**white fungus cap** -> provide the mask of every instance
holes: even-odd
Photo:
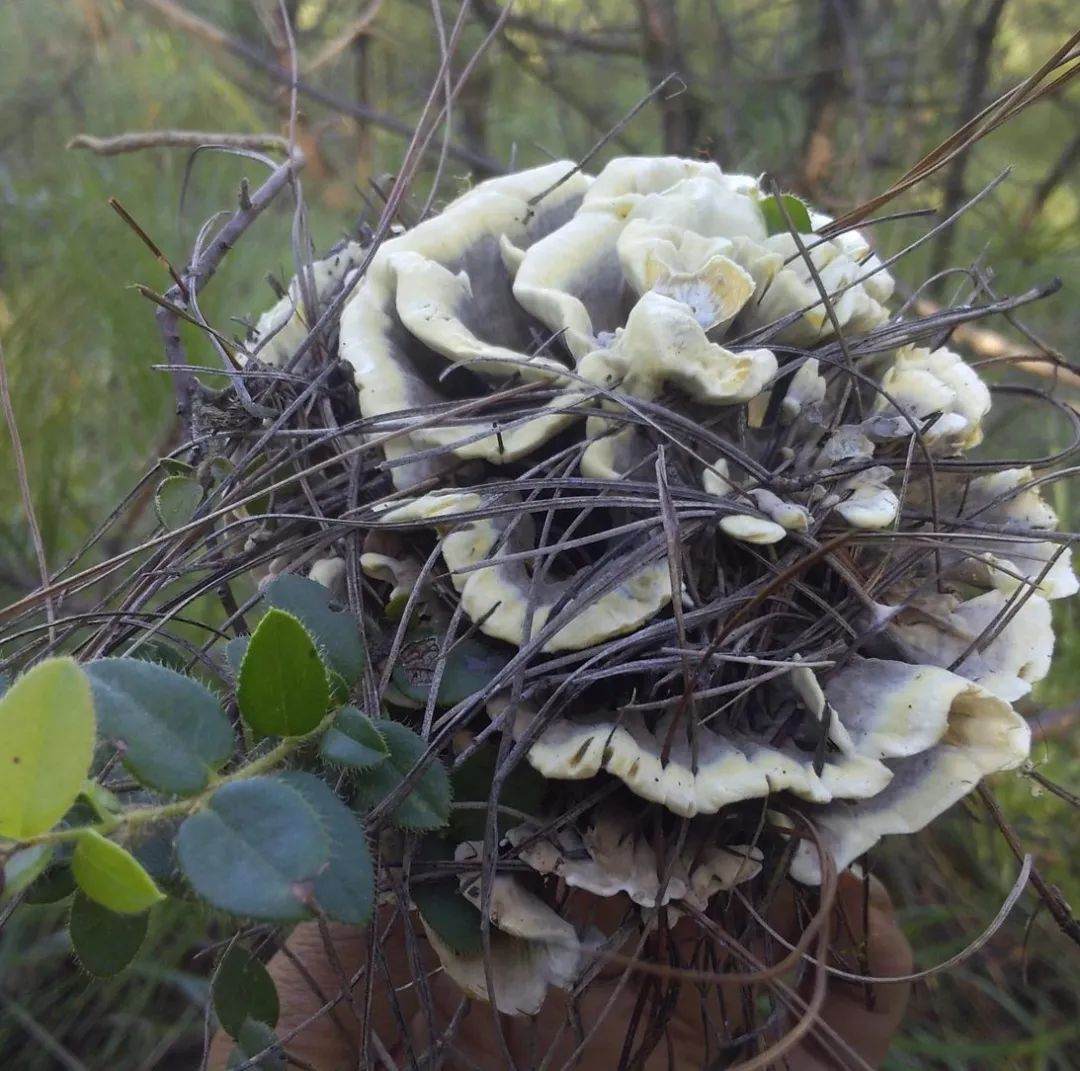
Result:
[[[536,1015],[546,998],[549,986],[569,990],[587,962],[590,945],[582,943],[574,927],[512,877],[497,874],[491,884],[488,916],[492,925],[490,960],[482,954],[465,955],[449,947],[430,926],[424,923],[426,934],[450,977],[470,996],[492,1003],[501,1012],[512,1015]],[[482,902],[481,877],[464,873],[459,878],[462,895],[479,908]],[[456,847],[455,858],[460,862],[479,862],[483,851],[481,842],[463,842]],[[488,967],[493,980],[494,994],[488,989]]]
[[[508,511],[485,517],[471,516],[486,506],[483,497],[473,493],[431,494],[381,513],[384,523],[404,523],[435,520],[442,536],[441,552],[466,614],[485,634],[519,646],[543,629],[554,611],[564,623],[543,645],[543,651],[578,650],[636,630],[671,601],[671,579],[666,557],[637,568],[611,589],[589,597],[583,586],[589,575],[542,578],[533,575],[522,558],[506,560],[508,556],[532,546],[534,536],[530,517],[519,514],[515,530],[504,540],[514,516]],[[517,498],[503,494],[500,502],[518,502]]]

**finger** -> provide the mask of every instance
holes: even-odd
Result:
[[[318,925],[312,922],[298,925],[286,942],[286,948],[273,957],[267,966],[278,992],[280,1015],[275,1032],[282,1040],[299,1029],[299,1034],[284,1043],[287,1050],[320,1071],[357,1066],[362,1034],[361,1026],[350,1000],[343,998],[330,1011],[317,1015],[325,1004],[343,992],[342,975],[352,980],[366,966],[370,939],[369,930],[330,923],[327,928],[335,956],[329,954]],[[372,983],[371,1027],[387,1048],[397,1047],[401,1039],[400,1021],[408,1022],[416,1016],[418,1001],[402,921],[390,907],[380,911],[371,925],[378,927],[382,957]],[[235,1042],[220,1030],[212,1041],[208,1071],[222,1071]],[[360,980],[354,990],[358,1007],[363,1004],[364,982]],[[433,954],[425,942],[420,951],[428,968]]]
[[[834,953],[844,953],[849,969],[855,961],[854,972],[884,978],[910,974],[913,964],[912,950],[897,922],[891,899],[884,887],[876,878],[869,878],[868,903],[864,902],[862,881],[849,873],[840,876],[837,891],[837,907],[844,921],[834,944]],[[868,988],[864,985],[831,978],[821,1017],[870,1066],[877,1067],[884,1059],[904,1016],[911,990],[910,983],[875,983]],[[794,1064],[800,1071],[846,1068],[850,1063],[830,1061],[821,1045],[812,1039],[804,1047],[803,1062]],[[864,956],[858,960],[852,953],[861,950]]]

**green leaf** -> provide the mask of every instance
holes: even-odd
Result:
[[[172,645],[161,640],[151,639],[140,644],[129,657],[161,665],[183,674],[189,659],[182,652]]]
[[[498,747],[493,744],[476,749],[451,775],[453,798],[457,802],[485,802],[490,800],[498,759]],[[499,799],[499,805],[535,816],[539,814],[548,786],[547,779],[523,760],[509,774],[503,784]],[[451,833],[456,840],[483,840],[486,829],[486,812],[482,810],[465,809],[454,811],[450,823]],[[521,819],[501,812],[496,825],[500,833],[513,826],[520,824]]]
[[[180,828],[176,843],[178,862],[186,879],[200,896],[225,911],[258,919],[289,921],[310,917],[307,901],[312,892],[315,878],[330,858],[330,841],[316,813],[301,794],[278,779],[255,777],[225,784],[212,795],[205,807],[186,819]]]
[[[233,943],[226,951],[216,971],[212,987],[213,1008],[222,1027],[233,1038],[239,1038],[245,1022],[249,1019],[257,1020],[271,1027],[277,1024],[279,1013],[279,1000],[275,985],[264,965],[239,943]]]
[[[90,807],[94,816],[88,824],[104,824],[110,827],[104,831],[109,833],[118,824],[117,817],[124,807],[115,794],[96,781],[88,780],[84,785],[80,795],[80,800],[86,802]]]
[[[459,893],[457,880],[452,879],[442,879],[433,881],[417,881],[410,885],[410,895],[423,919],[451,950],[463,956],[478,956],[482,950],[481,917],[479,910]]]
[[[90,829],[79,836],[72,859],[71,867],[77,884],[85,895],[112,911],[122,914],[142,914],[165,897],[137,860],[122,847]]]
[[[284,610],[298,618],[313,638],[323,654],[327,665],[350,685],[360,677],[365,664],[365,655],[359,628],[351,613],[332,610],[330,592],[318,582],[285,573],[271,582],[266,591],[266,600],[271,607]]]
[[[250,1019],[241,1026],[236,1046],[229,1055],[226,1066],[230,1069],[241,1065],[272,1045],[278,1045],[278,1040],[272,1029],[264,1023]],[[252,1066],[267,1071],[286,1071],[286,1062],[279,1046]]]
[[[217,698],[202,684],[163,666],[130,658],[106,658],[89,663],[87,667],[102,734],[122,746],[124,766],[142,783],[160,791],[187,797],[205,790],[211,773],[219,770],[234,749],[233,730]]]
[[[312,639],[300,621],[290,613],[272,608],[261,620],[252,636],[244,655],[237,681],[237,698],[241,715],[250,727],[261,734],[286,737],[302,735],[316,728],[326,713],[330,698],[330,691],[326,668]]]
[[[324,761],[332,764],[351,767],[364,772],[382,763],[389,753],[386,742],[369,718],[354,706],[348,705],[339,711],[327,732],[323,735],[320,745],[320,754]]]
[[[327,784],[311,774],[291,770],[281,775],[278,779],[298,791],[318,815],[330,840],[330,861],[315,879],[313,900],[324,913],[337,921],[362,927],[370,920],[374,907],[374,875],[372,862],[363,826],[355,814],[346,807]]]
[[[130,845],[131,852],[143,868],[163,891],[183,895],[188,890],[178,878],[174,853],[174,839],[178,823],[154,823],[153,832]]]
[[[814,233],[807,206],[799,198],[789,194],[769,196],[758,202],[763,215],[769,235],[790,233],[792,225],[799,234]],[[784,215],[785,208],[790,219],[790,226]]]
[[[384,799],[399,786],[427,751],[427,744],[415,733],[400,723],[378,718],[373,724],[387,744],[389,753],[385,761],[362,775],[359,785],[361,799],[371,808]],[[392,817],[395,824],[402,828],[420,831],[434,830],[445,826],[448,820],[451,798],[450,782],[445,767],[436,759],[425,770],[408,795],[396,809]]]
[[[453,877],[426,880],[416,879],[410,882],[409,893],[425,923],[454,951],[461,955],[473,956],[482,952],[481,917],[479,910],[460,893],[458,880]],[[434,862],[454,859],[454,845],[444,838],[424,838],[416,853],[416,862]]]
[[[69,927],[73,949],[84,969],[98,977],[109,977],[118,973],[129,964],[138,952],[146,935],[148,924],[148,914],[135,915],[121,914],[109,910],[82,893],[77,893],[72,905]]]
[[[156,513],[163,526],[170,530],[179,529],[189,522],[203,498],[203,489],[197,480],[181,475],[167,476],[159,485],[155,493],[154,504]]]
[[[226,457],[219,455],[215,455],[203,461],[199,466],[197,472],[200,477],[214,483],[218,483],[222,481],[236,470],[235,464]]]
[[[75,801],[87,776],[93,754],[95,734],[94,709],[88,679],[74,660],[66,657],[44,660],[18,679],[0,701],[0,835],[17,841],[48,831],[61,819]]]
[[[167,476],[173,476],[190,477],[197,471],[193,466],[176,458],[166,457],[161,457],[158,461],[158,465]]]
[[[234,674],[238,674],[245,654],[250,641],[250,636],[238,636],[228,641],[226,645],[226,658]]]
[[[331,707],[337,707],[348,702],[350,697],[350,687],[340,675],[336,671],[328,670],[328,680],[330,691],[330,703]]]
[[[24,902],[32,904],[52,904],[64,899],[75,891],[75,881],[69,865],[62,864],[51,867],[29,887]]]
[[[472,638],[467,638],[456,642],[448,654],[446,666],[439,687],[437,702],[442,706],[452,706],[473,696],[491,681],[494,676],[505,668],[511,657],[507,652],[496,649]]]
[[[0,869],[0,904],[6,903],[30,886],[47,868],[52,858],[54,850],[51,844],[38,844],[15,852],[9,857]]]
[[[454,643],[448,651],[436,701],[442,707],[452,706],[470,697],[490,682],[495,675],[505,667],[509,660],[509,655],[471,637]],[[434,678],[442,642],[442,638],[425,629],[418,630],[412,638],[403,645],[398,661],[393,668],[392,678],[399,691],[407,697],[421,703],[426,703]]]

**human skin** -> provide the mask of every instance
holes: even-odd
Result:
[[[621,968],[608,967],[576,1002],[581,1030],[588,1037],[579,1053],[581,1034],[567,1025],[567,996],[553,989],[537,1017],[494,1016],[489,1005],[473,1001],[455,1029],[442,1066],[447,1071],[508,1071],[507,1048],[519,1071],[526,1071],[547,1056],[547,1068],[579,1067],[591,1071],[613,1071],[618,1066],[642,985],[649,976],[635,973],[620,989]],[[879,1066],[903,1018],[910,987],[906,984],[875,984],[869,1003],[865,986],[830,979],[819,1019],[834,1030],[863,1062],[828,1055],[812,1036],[799,1043],[774,1065],[796,1071],[834,1071]],[[341,990],[341,976],[354,977],[368,960],[369,932],[330,923],[336,965],[328,955],[317,923],[297,927],[268,967],[278,990],[282,1013],[275,1032],[283,1039]],[[374,987],[370,1023],[396,1068],[406,1068],[432,1044],[432,1029],[418,999],[401,922],[388,913],[377,919],[386,969],[406,1025],[404,1031],[390,1001],[384,980]],[[850,951],[864,942],[868,974],[888,978],[911,973],[912,951],[897,924],[890,899],[881,884],[871,879],[866,914],[862,881],[843,874],[837,887],[835,952]],[[666,1022],[664,1035],[641,1066],[641,1071],[698,1071],[715,1064],[719,1055],[715,1041],[710,1046],[703,1018],[701,989],[684,982]],[[349,1002],[344,1001],[286,1042],[287,1052],[317,1071],[356,1071],[360,1026]],[[462,993],[439,965],[419,926],[417,947],[428,973],[435,1032],[452,1020],[462,1004]],[[737,988],[720,1009],[717,987],[709,987],[709,1013],[714,1023],[726,1016],[730,1028],[739,1007]],[[223,1071],[233,1042],[221,1033],[212,1042],[208,1071]],[[772,921],[782,929],[790,928],[790,917],[782,907]],[[694,941],[675,930],[674,939],[690,946]],[[362,1002],[363,984],[354,990],[358,1007]],[[372,1068],[383,1066],[372,1051]]]

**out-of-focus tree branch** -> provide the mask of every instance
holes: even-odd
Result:
[[[502,50],[509,56],[527,73],[539,82],[558,99],[584,119],[596,134],[612,128],[614,120],[584,98],[562,79],[552,75],[545,65],[538,63],[537,59],[516,43],[512,37],[503,36],[499,43]],[[481,2],[476,4],[474,9],[481,22],[490,30],[499,16],[499,7]],[[613,140],[629,152],[640,151],[628,137],[620,133]]]
[[[658,84],[671,74],[679,75],[689,88],[691,81],[679,36],[679,26],[675,0],[637,0],[642,36],[642,51],[650,84]],[[686,155],[692,153],[700,138],[703,113],[700,102],[692,90],[687,88],[679,92],[666,94],[659,99],[664,152]]]
[[[285,84],[291,84],[292,76],[290,71],[245,42],[234,37],[209,21],[195,14],[172,0],[139,0],[142,4],[198,38],[223,49]],[[297,87],[300,94],[325,105],[340,113],[368,122],[404,137],[411,138],[415,131],[408,123],[363,104],[355,103],[336,96],[300,79]],[[479,155],[451,142],[446,149],[449,156],[469,164],[475,169],[487,175],[500,173],[503,169],[498,162],[489,157]],[[432,145],[428,151],[437,154],[441,149],[441,145]]]
[[[973,51],[955,124],[958,127],[975,117],[981,109],[988,82],[991,56],[1002,13],[1008,0],[990,0],[984,15],[976,26],[973,35]],[[957,210],[965,200],[966,174],[971,149],[967,148],[954,156],[945,173],[943,196],[942,215],[947,217]],[[931,274],[937,274],[946,270],[951,263],[957,228],[946,228],[936,241],[931,266]],[[948,285],[944,279],[938,289]]]
[[[524,33],[542,40],[551,41],[568,48],[598,54],[636,56],[640,50],[637,34],[632,30],[608,30],[592,33],[564,29],[555,25],[525,14],[510,14],[504,21],[507,30]],[[500,14],[499,5],[493,0],[473,0],[473,7],[486,24],[493,24]]]
[[[1023,229],[1029,228],[1043,210],[1050,197],[1080,164],[1080,130],[1066,143],[1055,162],[1035,187],[1023,216],[1021,225]]]
[[[811,199],[819,198],[821,186],[831,174],[834,162],[836,129],[844,102],[848,95],[845,73],[845,54],[844,41],[850,25],[859,15],[859,0],[820,0],[816,56],[819,66],[810,83],[806,96],[807,119],[795,184],[798,192]]]

